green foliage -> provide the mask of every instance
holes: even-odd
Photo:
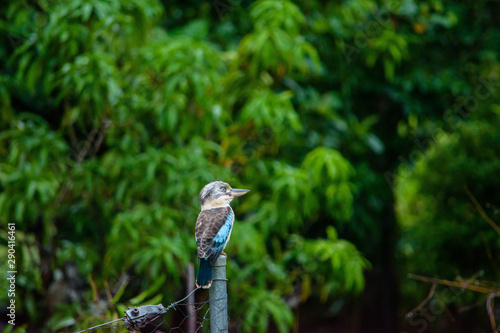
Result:
[[[495,258],[491,255],[500,251],[500,236],[480,214],[474,200],[482,207],[489,216],[498,222],[496,189],[500,185],[498,177],[491,177],[500,167],[500,161],[494,157],[500,153],[498,143],[500,139],[498,118],[492,123],[473,121],[462,125],[452,134],[440,133],[425,152],[420,154],[412,170],[402,167],[398,175],[395,191],[398,204],[397,209],[403,233],[400,243],[401,253],[409,271],[424,275],[438,275],[444,278],[453,279],[457,276],[468,278],[481,271],[482,278],[486,280],[499,280],[498,272],[495,267]],[[488,108],[498,108],[497,104]],[[480,264],[490,262],[489,265]]]
[[[294,260],[296,261],[294,268],[291,275],[296,278],[303,279],[307,288],[304,288],[301,296],[305,299],[314,291],[313,286],[317,288],[322,300],[326,301],[330,292],[337,292],[343,290],[358,292],[364,288],[364,282],[363,271],[368,265],[368,263],[351,243],[344,240],[339,240],[336,232],[334,228],[330,226],[327,229],[328,238],[323,240],[310,241],[296,235],[291,239],[291,250],[284,254],[285,261]],[[331,276],[335,278],[325,281],[325,276]]]
[[[240,66],[248,67],[249,73],[254,76],[260,75],[265,70],[279,80],[287,73],[301,72],[306,74],[319,67],[319,61],[317,53],[313,46],[305,40],[299,30],[304,23],[305,19],[299,8],[290,1],[281,1],[267,0],[254,3],[251,10],[250,15],[254,23],[254,31],[246,36],[241,42],[238,52],[239,58],[238,62]]]
[[[284,92],[277,94],[270,90],[265,90],[263,91],[257,90],[254,95],[250,98],[249,102],[245,104],[241,111],[240,118],[241,122],[248,122],[252,121],[258,130],[270,129],[275,133],[281,133],[284,127],[288,127],[292,130],[297,132],[301,130],[301,126],[298,115],[293,108],[291,101],[292,94],[289,92]]]
[[[288,331],[293,322],[293,316],[292,312],[282,298],[275,294],[263,291],[249,299],[247,303],[243,305],[247,310],[243,318],[243,322],[241,326],[242,332],[268,332],[269,320],[271,317],[277,325],[279,332],[283,333]]]
[[[28,227],[29,222],[37,219],[37,215],[42,212],[51,214],[44,209],[51,202],[55,200],[60,182],[58,178],[59,174],[65,172],[66,165],[56,165],[53,161],[64,161],[68,153],[68,149],[60,135],[50,130],[47,124],[42,118],[25,113],[20,113],[13,123],[11,129],[2,133],[0,139],[4,142],[9,142],[9,148],[0,169],[0,178],[4,190],[0,194],[0,209],[3,213],[3,217],[9,221],[21,222],[24,227]]]
[[[499,7],[492,1],[391,1],[303,2],[261,0],[250,3],[233,1],[221,7],[221,1],[196,4],[151,0],[73,0],[69,1],[15,0],[0,4],[0,137],[0,221],[17,223],[18,315],[25,320],[16,331],[39,329],[47,331],[73,331],[119,317],[128,305],[174,301],[184,296],[187,263],[195,262],[194,224],[199,208],[197,196],[203,185],[218,178],[252,191],[234,204],[237,220],[227,251],[230,300],[231,321],[239,331],[290,331],[297,321],[295,315],[314,318],[316,306],[326,309],[325,318],[338,311],[335,304],[346,304],[365,288],[364,270],[372,265],[366,301],[384,299],[383,305],[357,303],[356,313],[369,313],[369,318],[383,318],[373,329],[390,332],[386,318],[420,302],[421,294],[404,278],[409,271],[450,278],[457,274],[466,277],[480,269],[493,279],[499,279],[491,269],[498,261],[484,257],[486,243],[493,254],[499,239],[473,209],[464,189],[464,183],[494,220],[498,221],[494,194],[497,183],[498,102],[493,101],[497,88],[499,30],[495,20]],[[386,296],[399,294],[396,274],[400,273],[406,308],[393,309]],[[395,194],[387,183],[400,163],[413,171],[398,173]],[[0,228],[0,251],[4,252],[8,233]],[[428,147],[428,137],[443,139]],[[392,266],[397,252],[400,266]]]
[[[397,205],[396,210],[402,231],[402,235],[398,245],[398,255],[404,271],[427,276],[437,276],[443,279],[454,280],[469,280],[498,281],[498,254],[500,250],[500,235],[494,227],[499,220],[498,200],[497,189],[500,184],[499,178],[495,176],[500,167],[500,162],[496,157],[500,153],[498,143],[500,139],[498,128],[500,124],[498,114],[499,105],[488,102],[483,103],[469,122],[460,124],[453,133],[438,131],[426,151],[418,151],[417,158],[412,168],[401,166],[396,179],[395,192]],[[435,297],[451,307],[465,306],[484,301],[484,296],[478,293],[457,290],[451,298],[445,298],[445,292],[437,291]],[[429,291],[427,286],[412,280],[401,289],[406,299],[422,297]],[[490,118],[491,122],[479,121],[483,118]],[[487,325],[477,325],[483,327],[487,331]]]
[[[294,315],[284,299],[293,291],[292,283],[304,283],[300,276],[289,277],[288,267],[301,253],[289,240],[299,237],[306,256],[312,259],[317,251],[326,251],[315,270],[314,287],[303,300],[317,296],[324,301],[337,294],[362,291],[365,262],[352,244],[336,239],[323,240],[325,233],[308,238],[303,225],[317,224],[320,231],[337,220],[346,221],[353,215],[353,166],[334,148],[303,149],[301,139],[307,131],[293,101],[295,94],[280,83],[284,80],[319,72],[320,62],[316,49],[304,38],[305,17],[298,6],[290,2],[260,1],[251,6],[252,29],[235,49],[223,50],[199,35],[207,35],[206,20],[170,32],[159,21],[165,14],[160,3],[139,1],[127,2],[75,1],[53,4],[41,1],[37,7],[12,1],[1,21],[10,24],[9,31],[20,34],[33,17],[41,16],[40,24],[17,48],[10,50],[3,77],[8,90],[2,90],[4,126],[0,139],[2,149],[0,211],[3,220],[17,222],[20,304],[31,324],[39,326],[46,314],[52,315],[43,327],[51,331],[88,326],[93,303],[114,289],[113,301],[98,316],[109,318],[129,304],[169,302],[182,296],[186,264],[195,260],[195,244],[192,233],[198,209],[197,194],[204,184],[217,178],[252,188],[252,194],[236,204],[237,217],[248,222],[237,222],[228,252],[233,258],[229,265],[231,300],[242,307],[232,307],[235,317],[258,324],[243,331],[266,331],[272,320],[281,333],[290,330]],[[40,298],[62,289],[62,295],[53,297],[45,313]],[[134,284],[118,284],[117,276],[135,275]],[[302,151],[300,161],[287,150],[294,146]],[[81,281],[82,288],[68,285],[71,278]],[[327,215],[327,220],[318,225],[319,215]],[[77,276],[70,275],[70,267],[77,267]],[[308,271],[303,281],[312,280]]]

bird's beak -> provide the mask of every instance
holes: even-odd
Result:
[[[234,189],[234,188],[228,193],[232,196],[241,196],[245,194],[251,190],[243,189]]]

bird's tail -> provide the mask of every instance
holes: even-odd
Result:
[[[211,263],[210,262],[209,258],[201,258],[200,261],[200,265],[199,270],[197,275],[196,284],[197,287],[201,287],[207,289],[211,287],[212,281],[213,268]]]

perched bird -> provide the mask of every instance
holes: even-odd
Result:
[[[229,184],[221,181],[216,181],[208,184],[201,190],[200,195],[201,211],[197,219],[195,230],[195,234],[198,250],[198,260],[200,264],[196,280],[196,287],[210,288],[212,282],[213,266],[229,240],[234,222],[234,213],[229,204],[235,196],[240,196],[246,194],[250,190],[242,189],[232,189]]]

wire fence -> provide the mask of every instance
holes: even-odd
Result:
[[[114,331],[118,332],[124,330],[146,332],[150,333],[159,332],[197,333],[208,327],[209,322],[210,332],[224,333],[228,332],[228,325],[229,321],[228,312],[227,280],[226,275],[226,256],[221,255],[214,265],[213,282],[209,290],[209,299],[201,302],[195,302],[195,292],[201,288],[192,289],[184,298],[171,304],[165,308],[162,304],[154,305],[145,305],[138,307],[130,308],[125,311],[124,317],[79,331],[74,333],[82,333],[97,330]],[[166,314],[170,311],[176,311],[173,315],[175,326],[166,321]],[[187,272],[194,277],[194,269],[192,263]],[[188,285],[189,290],[194,284],[194,280],[189,280]]]

